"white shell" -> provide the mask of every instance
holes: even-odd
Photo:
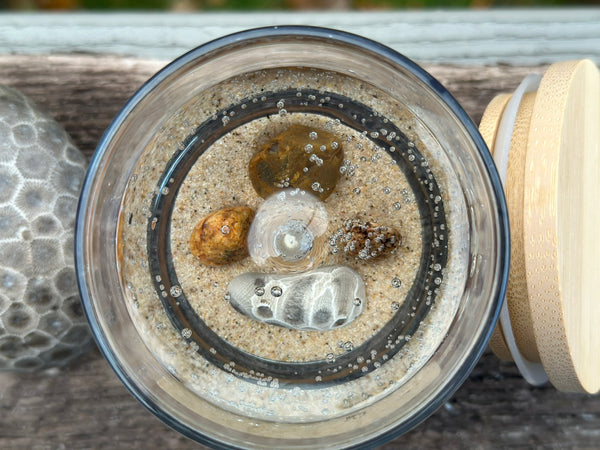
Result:
[[[330,266],[303,273],[289,274],[245,273],[233,279],[229,285],[229,301],[234,308],[245,315],[259,321],[294,329],[325,331],[341,327],[353,321],[362,312],[366,299],[365,285],[358,273],[345,266]]]
[[[288,272],[308,270],[318,265],[322,260],[325,253],[327,239],[325,234],[327,229],[328,221],[326,210],[322,202],[317,198],[303,190],[295,189],[285,189],[271,196],[260,206],[250,227],[248,235],[248,248],[249,254],[253,261],[261,267],[272,270]]]
[[[21,93],[0,85],[0,370],[32,371],[65,364],[89,347],[91,337],[80,303],[73,261],[73,242],[74,224],[80,187],[85,173],[86,159],[72,143],[60,125],[41,111]]]

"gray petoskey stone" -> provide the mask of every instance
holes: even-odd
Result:
[[[72,143],[60,125],[41,111],[25,95],[0,84],[0,370],[30,371],[63,365],[78,356],[89,347],[91,336],[81,307],[74,268],[73,245],[74,225],[79,193],[86,167],[86,159]]]

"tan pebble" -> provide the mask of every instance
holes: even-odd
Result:
[[[219,210],[208,215],[198,222],[193,231],[190,238],[190,247],[192,254],[198,258],[203,264],[214,266],[228,264],[242,259],[248,256],[247,243],[247,234],[255,212],[250,207],[233,207]]]
[[[252,157],[249,163],[249,176],[256,191],[261,197],[266,198],[275,192],[285,188],[298,188],[309,192],[322,200],[326,199],[333,191],[340,177],[340,169],[343,159],[343,153],[341,141],[331,133],[323,130],[296,124],[291,126],[265,143]]]

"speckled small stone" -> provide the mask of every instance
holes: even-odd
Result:
[[[301,189],[316,195],[320,200],[324,200],[331,195],[341,175],[340,169],[343,159],[342,145],[332,133],[297,124],[291,126],[268,141],[252,156],[249,165],[249,176],[254,188],[260,196],[266,199],[275,192],[288,187]]]
[[[383,226],[373,222],[366,222],[358,219],[346,221],[343,227],[336,231],[330,240],[330,245],[338,252],[342,252],[354,257],[358,260],[367,261],[376,258],[384,257],[395,252],[401,243],[402,239],[401,234],[395,228],[388,226]]]
[[[73,145],[64,130],[52,119],[43,113],[26,97],[13,89],[0,85],[0,370],[30,371],[64,365],[90,347],[91,338],[81,306],[76,281],[73,256],[73,236],[77,201],[86,166],[86,159]]]
[[[195,227],[190,238],[190,251],[204,264],[215,266],[228,264],[242,259],[248,256],[247,241],[248,232],[255,212],[249,207],[232,207],[216,211],[201,219]]]

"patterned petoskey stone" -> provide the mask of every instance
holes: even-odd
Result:
[[[63,365],[82,353],[91,344],[91,337],[80,303],[74,267],[73,246],[74,225],[79,192],[85,172],[86,159],[72,143],[60,125],[43,113],[24,95],[0,84],[0,370],[30,371]]]

